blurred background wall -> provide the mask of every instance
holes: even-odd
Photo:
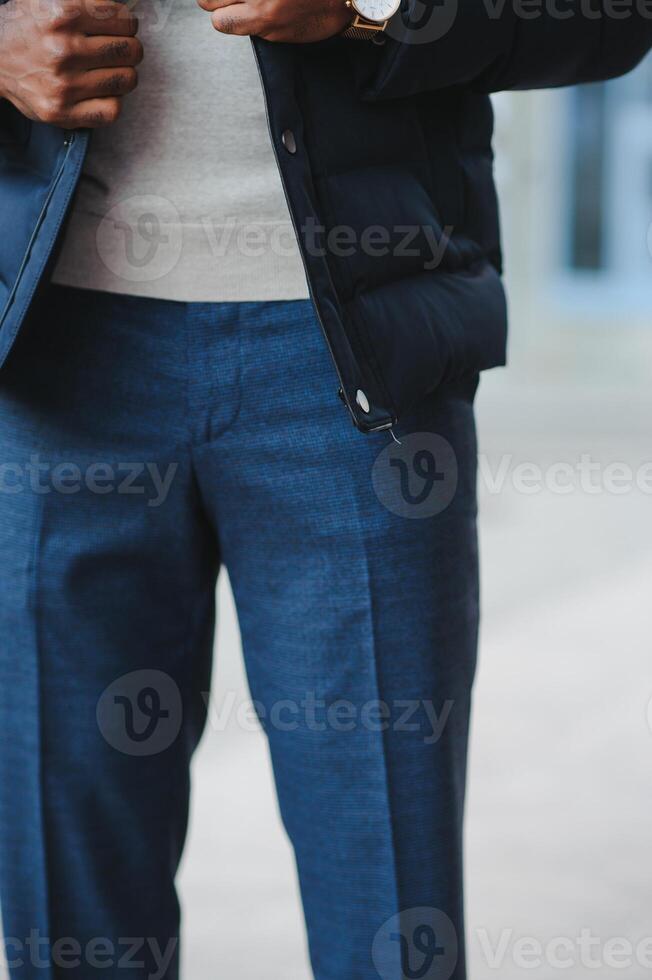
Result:
[[[505,95],[496,98],[497,156],[511,312],[510,368],[485,375],[478,398],[480,509],[484,612],[472,742],[467,834],[468,928],[472,980],[601,976],[643,980],[652,970],[652,942],[638,946],[652,935],[652,735],[648,703],[652,695],[652,468],[652,362],[652,58],[626,80],[569,91]],[[235,616],[225,581],[222,585],[214,717],[196,760],[193,817],[181,882],[185,919],[185,975],[191,979],[310,980],[291,851],[280,827],[263,736],[232,724],[224,730],[218,714],[227,700],[246,701]]]

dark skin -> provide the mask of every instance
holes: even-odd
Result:
[[[119,118],[124,98],[138,85],[137,67],[143,56],[143,48],[137,37],[138,21],[129,5],[109,0],[51,0],[50,4],[32,0],[11,0],[0,6],[0,97],[8,100],[29,119],[45,122],[67,129],[110,125]],[[210,14],[213,27],[224,34],[256,35],[271,41],[303,43],[320,41],[340,33],[350,23],[352,15],[343,0],[198,0],[199,6]]]
[[[321,41],[340,33],[348,26],[352,19],[352,13],[343,0],[197,0],[200,7],[211,13],[212,26],[221,33],[241,35],[255,35],[274,42],[307,43]]]
[[[136,35],[139,21],[127,7],[112,0],[53,0],[50,4],[36,3],[32,0],[9,0],[0,10],[0,95],[10,101],[27,117],[66,128],[95,127],[110,124],[119,117],[123,98],[137,86],[137,67],[143,56],[142,46]]]

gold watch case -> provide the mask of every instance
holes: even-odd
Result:
[[[385,30],[390,20],[400,7],[400,0],[346,0],[346,5],[354,14],[352,22],[344,31],[342,36],[361,39],[368,39]]]

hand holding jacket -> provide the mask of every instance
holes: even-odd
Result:
[[[129,9],[113,0],[86,0],[73,4],[55,0],[50,4],[36,4],[31,0],[12,0],[0,6],[0,95],[11,102],[28,118],[69,129],[105,125],[115,121],[121,111],[122,97],[132,91],[137,83],[136,66],[142,58],[142,48],[136,36],[138,21]]]
[[[198,0],[199,6],[210,13],[214,28],[222,33],[241,35],[254,35],[270,41],[300,43],[315,42],[327,39],[342,32],[351,21],[353,15],[343,0]]]

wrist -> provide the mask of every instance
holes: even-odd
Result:
[[[354,12],[345,0],[337,0],[328,4],[328,14],[331,27],[332,35],[337,36],[344,32],[351,24],[354,16]]]

